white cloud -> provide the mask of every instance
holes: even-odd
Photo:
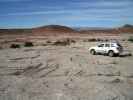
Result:
[[[43,14],[41,15],[46,14],[44,15],[51,14],[67,14],[68,13],[72,15],[80,14],[83,15],[83,14],[86,15],[94,15],[92,14],[97,15],[97,14],[100,15],[107,15],[118,14],[119,15],[127,13],[132,9],[105,9],[101,10],[95,9],[71,9],[67,10],[59,9],[61,10],[57,9],[59,10],[47,10],[49,11],[41,10],[35,11],[23,12],[19,12],[11,13],[13,12],[9,13],[5,14],[6,15],[3,14],[0,15],[1,16],[6,16],[4,15],[8,16],[19,15],[38,15]]]

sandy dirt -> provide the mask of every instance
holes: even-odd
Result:
[[[100,55],[91,55],[87,49],[91,46],[97,44],[96,42],[84,42],[80,40],[67,46],[50,46],[52,45],[44,46],[36,46],[28,48],[25,47],[16,49],[6,48],[0,50],[0,100],[133,100],[133,56],[113,57],[104,56]],[[120,41],[124,47],[126,49],[133,53],[133,43],[125,41]]]

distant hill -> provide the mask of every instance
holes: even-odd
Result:
[[[80,33],[85,34],[90,34],[95,33],[93,34],[98,33],[109,33],[113,34],[126,33],[133,33],[133,25],[127,24],[123,25],[122,27],[116,28],[118,27],[114,28],[88,28],[90,27],[86,28],[88,27],[84,28],[80,28],[78,29]]]
[[[123,25],[122,27],[118,28],[119,32],[122,33],[133,33],[133,25],[127,24]]]
[[[35,28],[23,29],[0,29],[0,35],[13,35],[11,34],[18,35],[22,35],[20,34],[29,35],[48,35],[46,36],[51,35],[73,35],[78,34],[76,35],[81,34],[88,34],[103,33],[108,34],[108,33],[112,34],[127,33],[133,33],[133,25],[127,24],[123,25],[122,27],[112,28],[99,28],[95,27],[97,28],[92,27],[94,28],[86,27],[70,28],[70,27],[58,25],[49,25]]]
[[[83,31],[96,30],[103,30],[112,29],[110,28],[98,27],[74,27],[72,28],[78,31]]]
[[[126,24],[122,27],[125,28],[133,28],[133,25],[127,24]]]
[[[35,28],[31,31],[34,33],[71,33],[75,32],[75,30],[71,28],[66,26],[56,25],[46,25],[48,26],[37,27],[39,28]]]

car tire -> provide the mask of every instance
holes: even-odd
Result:
[[[91,52],[90,53],[93,55],[97,54],[96,53],[94,49],[93,49],[89,51]]]
[[[113,57],[114,56],[114,52],[113,51],[109,51],[108,54],[108,56]]]

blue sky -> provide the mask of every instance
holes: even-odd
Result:
[[[116,27],[126,24],[133,24],[133,12],[132,14],[133,6],[133,0],[0,0],[0,28],[24,28],[35,27],[45,25],[55,24],[62,25],[80,27],[107,27]]]

